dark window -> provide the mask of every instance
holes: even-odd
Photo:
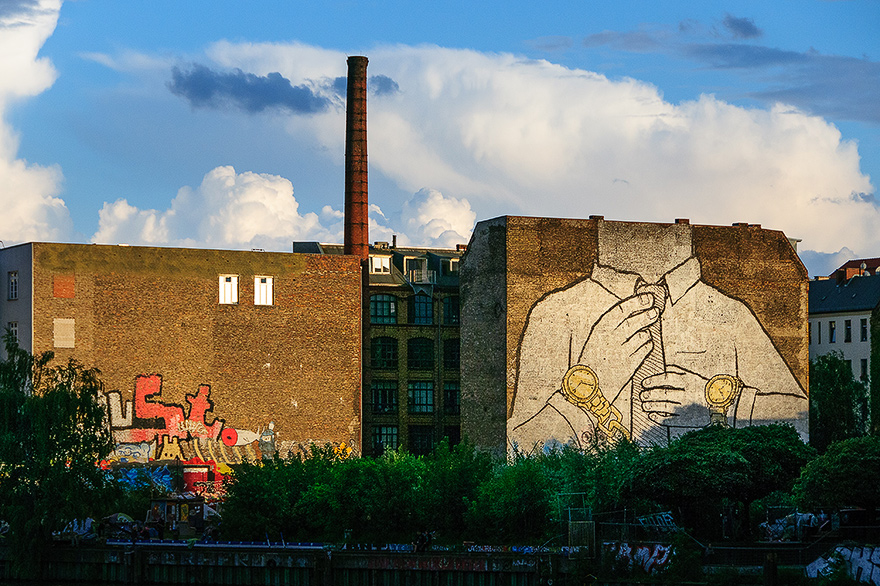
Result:
[[[844,342],[849,344],[852,340],[852,327],[851,320],[845,320],[844,325]]]
[[[373,412],[378,414],[387,413],[396,413],[398,409],[397,380],[373,380],[371,383],[371,388]]]
[[[432,369],[434,365],[434,350],[433,341],[427,338],[413,338],[408,341],[408,367],[411,369],[423,370],[428,369]]]
[[[8,274],[8,299],[13,300],[18,299],[18,271],[9,271]]]
[[[443,388],[444,412],[447,414],[456,415],[460,413],[460,384],[457,380],[452,382],[445,382]]]
[[[864,358],[860,360],[860,381],[867,381],[868,377],[868,360]]]
[[[459,444],[461,440],[460,427],[456,426],[445,426],[444,429],[444,435],[448,440],[449,446],[453,447]]]
[[[18,343],[18,321],[12,321],[7,323],[7,331],[11,337],[14,342]]]
[[[397,324],[396,297],[392,295],[382,294],[378,294],[370,296],[370,317],[371,323],[378,324]]]
[[[398,365],[398,343],[397,339],[389,337],[379,337],[371,339],[371,367],[375,369],[396,369]]]
[[[817,333],[818,339],[817,343],[820,344],[822,343],[822,338],[821,333],[822,329],[821,326],[821,322],[817,322]]]
[[[812,342],[812,323],[810,322],[808,322],[808,333],[809,343],[811,346]]]
[[[434,400],[433,381],[418,381],[408,383],[409,413],[433,413]]]
[[[867,318],[861,318],[860,323],[860,341],[864,342],[868,340],[868,322]]]
[[[379,454],[383,453],[386,449],[393,450],[397,449],[398,445],[398,426],[373,426],[373,447],[374,453]]]
[[[460,341],[457,337],[452,339],[447,339],[443,341],[443,348],[444,368],[457,370],[460,366]]]
[[[409,320],[411,324],[425,324],[429,325],[433,323],[433,301],[431,297],[423,293],[419,293],[409,298]]]
[[[451,296],[443,298],[443,319],[445,325],[460,325],[460,317],[459,296]]]
[[[409,426],[409,442],[410,452],[415,455],[426,455],[432,453],[434,446],[434,439],[433,428],[430,426]]]
[[[836,322],[830,320],[829,325],[828,333],[829,343],[836,343]]]

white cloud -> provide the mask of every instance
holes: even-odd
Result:
[[[292,240],[336,240],[339,235],[328,231],[316,213],[300,214],[290,181],[280,176],[248,172],[238,173],[230,166],[221,166],[207,173],[198,187],[181,187],[168,210],[138,210],[123,199],[105,204],[100,213],[99,229],[91,241],[104,243],[123,242],[134,244],[191,246],[225,248],[260,248],[268,250],[290,250]],[[332,209],[324,209],[321,215],[332,221],[337,217]]]
[[[666,102],[657,87],[634,79],[613,80],[596,73],[505,54],[490,54],[428,46],[385,46],[370,51],[370,75],[387,75],[400,85],[400,93],[372,98],[369,107],[370,165],[410,194],[427,185],[451,198],[467,199],[481,217],[508,214],[579,217],[598,213],[612,219],[667,221],[683,216],[695,223],[724,224],[740,221],[759,223],[803,239],[802,248],[823,251],[838,251],[843,244],[859,251],[880,247],[880,215],[874,202],[857,194],[873,194],[874,186],[860,170],[857,144],[842,140],[839,130],[823,119],[781,104],[765,110],[737,107],[708,95],[677,104]],[[220,65],[262,73],[278,70],[294,82],[343,74],[344,64],[341,54],[299,44],[238,44],[223,42],[208,51]],[[309,127],[331,157],[341,160],[341,111],[291,122],[290,130],[300,133]]]
[[[13,9],[0,18],[0,54],[4,55],[0,63],[0,186],[0,206],[4,211],[0,224],[0,237],[6,245],[17,242],[32,240],[62,240],[71,237],[72,227],[68,211],[63,201],[57,197],[61,190],[62,172],[57,166],[39,166],[17,158],[19,143],[18,136],[6,121],[6,114],[11,103],[40,93],[52,85],[57,74],[48,59],[37,57],[38,52],[55,28],[61,1],[44,0],[33,6],[24,5],[17,11]]]
[[[477,216],[471,209],[467,200],[448,197],[433,189],[421,189],[411,199],[403,204],[400,216],[400,227],[410,242],[423,245],[452,248],[457,244],[466,244],[470,237]]]

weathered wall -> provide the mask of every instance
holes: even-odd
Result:
[[[505,441],[527,451],[547,442],[587,444],[595,438],[627,436],[643,443],[663,443],[684,432],[721,420],[734,427],[776,421],[790,421],[806,436],[808,352],[807,329],[807,274],[783,233],[745,225],[728,227],[612,222],[597,217],[587,220],[507,217],[478,223],[462,269],[479,280],[467,279],[463,326],[463,355],[478,354],[478,363],[463,365],[463,385],[478,395],[477,403],[497,403],[503,383]],[[497,435],[484,435],[478,428],[494,429],[501,423],[496,416],[480,422],[479,411],[463,404],[463,433],[485,439],[477,443],[498,449]],[[503,296],[505,329],[492,324],[483,296]],[[506,383],[493,379],[487,365],[496,361],[501,343]]]
[[[34,351],[55,350],[58,361],[72,357],[101,370],[111,409],[111,424],[120,447],[117,458],[138,460],[179,455],[185,460],[196,458],[229,463],[277,450],[286,451],[311,442],[342,444],[360,449],[360,332],[361,274],[358,259],[352,257],[253,252],[83,245],[34,244]],[[219,305],[218,275],[239,274],[239,304]],[[53,347],[54,319],[75,319],[74,348]],[[274,278],[274,305],[254,305],[254,275]]]

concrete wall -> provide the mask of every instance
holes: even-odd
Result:
[[[212,460],[222,465],[267,454],[305,449],[309,442],[341,444],[360,451],[361,273],[358,258],[342,256],[90,245],[34,244],[34,351],[54,350],[60,362],[71,357],[101,370],[111,412],[111,425],[119,445],[115,459],[128,462],[179,456],[184,461]],[[239,304],[219,304],[219,277],[222,273],[239,275]],[[274,304],[265,306],[254,305],[254,276],[271,276],[274,281]],[[74,348],[57,347],[58,320],[74,320],[75,338]]]
[[[777,421],[791,421],[806,439],[808,354],[806,271],[783,233],[745,225],[729,227],[611,222],[598,218],[587,220],[505,217],[478,223],[462,265],[462,327],[463,383],[462,432],[481,445],[498,451],[515,446],[527,451],[546,443],[573,443],[583,446],[598,438],[629,437],[642,443],[660,443],[715,420],[738,426]],[[662,286],[637,291],[639,281]]]

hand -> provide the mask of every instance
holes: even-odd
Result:
[[[653,307],[653,294],[645,293],[625,298],[606,311],[593,326],[580,356],[579,363],[590,367],[597,375],[599,383],[611,400],[633,375],[654,346],[646,329],[659,318],[659,311]]]
[[[640,394],[642,408],[651,420],[658,424],[683,427],[701,427],[710,423],[710,413],[705,398],[705,386],[708,380],[701,376],[684,370],[674,365],[669,365],[664,373],[647,377],[642,382],[643,389]]]

